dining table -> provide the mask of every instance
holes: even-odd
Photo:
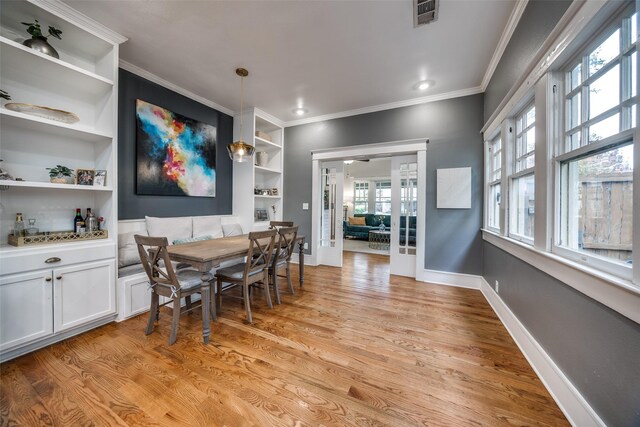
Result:
[[[241,235],[220,238],[167,246],[167,252],[171,261],[188,264],[201,273],[203,282],[201,295],[202,303],[203,339],[205,344],[209,343],[210,329],[210,313],[215,313],[215,302],[214,293],[211,289],[210,280],[211,280],[210,271],[214,268],[219,267],[222,262],[246,257],[249,246],[248,234]],[[296,241],[299,251],[299,285],[303,288],[304,280],[304,248],[305,236],[297,234]]]

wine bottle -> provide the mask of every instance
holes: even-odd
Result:
[[[15,222],[14,227],[14,231],[13,235],[18,237],[26,235],[25,234],[25,227],[24,222],[22,217],[22,213],[17,213]]]
[[[73,227],[74,232],[80,234],[80,233],[84,233],[85,229],[85,222],[82,217],[80,208],[77,208],[73,223],[74,225],[74,229]]]

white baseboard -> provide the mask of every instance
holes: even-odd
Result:
[[[487,300],[536,373],[569,421],[574,426],[605,426],[605,424],[593,409],[538,342],[534,338],[503,301],[481,276],[481,283],[480,289]]]
[[[482,278],[481,276],[448,272],[425,269],[422,273],[416,275],[416,280],[437,284],[474,289],[480,289]]]

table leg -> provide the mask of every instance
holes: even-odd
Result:
[[[201,290],[201,299],[203,329],[203,340],[205,344],[209,344],[210,328],[209,312],[210,310],[210,284],[208,276],[206,281],[203,277],[203,284]]]
[[[302,288],[304,284],[304,254],[305,256],[304,249],[304,239],[299,242],[299,279],[300,287]]]

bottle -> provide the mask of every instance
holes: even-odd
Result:
[[[26,235],[25,234],[25,225],[22,217],[22,213],[17,213],[15,222],[14,227],[14,231],[13,235],[18,237]]]
[[[98,223],[97,219],[93,213],[92,214],[91,208],[87,208],[87,213],[85,219],[85,223],[86,231],[89,232],[97,231],[98,229]]]
[[[76,214],[74,220],[74,225],[73,232],[79,234],[84,233],[85,231],[85,222],[82,217],[81,214],[81,210],[80,208],[76,208]]]

